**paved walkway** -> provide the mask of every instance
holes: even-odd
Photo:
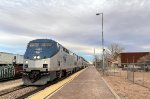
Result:
[[[105,83],[102,79],[98,72],[95,68],[96,67],[89,67],[89,68],[82,72],[81,74],[68,84],[66,85],[61,89],[49,98],[50,99],[116,99],[114,95],[111,92]]]

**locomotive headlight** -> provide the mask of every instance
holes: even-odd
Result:
[[[28,61],[25,61],[26,64],[28,64]]]
[[[40,56],[37,56],[37,59],[40,59]]]
[[[33,56],[33,59],[36,59],[36,56]]]
[[[46,64],[47,62],[45,59],[44,63]]]

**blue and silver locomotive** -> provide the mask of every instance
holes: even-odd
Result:
[[[57,42],[53,40],[49,39],[38,39],[31,41],[28,43],[26,51],[24,57],[23,76],[22,80],[23,78],[24,85],[43,85],[50,81],[54,80],[55,78],[59,78],[68,74],[76,71],[87,66],[88,62],[84,60],[85,59],[81,57],[70,51],[61,45]]]

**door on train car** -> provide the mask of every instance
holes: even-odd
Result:
[[[15,67],[15,77],[21,77],[23,72],[23,64],[15,64],[14,69]]]

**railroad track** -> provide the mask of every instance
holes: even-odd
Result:
[[[11,93],[11,92],[19,90],[25,88],[27,86],[19,85],[21,86],[17,86],[10,89],[5,89],[7,90],[0,91],[0,97],[7,94]]]
[[[26,86],[20,85],[22,86],[18,86],[11,89],[5,90],[1,92],[0,93],[0,99],[18,99],[26,94],[36,90],[37,88],[38,90],[38,87],[32,86]]]
[[[10,89],[0,91],[0,99],[23,99],[27,98],[27,97],[32,95],[33,94],[38,92],[46,88],[47,87],[57,83],[58,82],[63,80],[69,76],[73,74],[70,74],[68,75],[58,79],[56,79],[52,81],[45,85],[41,86],[28,86],[22,85],[14,87]]]
[[[31,92],[25,94],[20,97],[16,98],[19,99],[23,99],[27,98],[27,97],[32,95],[33,94],[38,92],[48,87],[49,86],[50,86],[68,77],[69,76],[71,75],[69,75],[64,77],[63,77],[59,79],[56,79],[43,86],[40,86],[36,89]]]
[[[55,80],[50,82],[47,84],[43,86],[28,86],[20,85],[22,86],[17,86],[13,88],[2,91],[0,91],[0,99],[15,99],[13,98],[18,99],[22,99],[26,98],[31,95],[39,91],[44,89],[49,86],[54,84],[66,78],[67,77],[69,77],[67,76],[65,77],[60,78],[62,79],[55,79]]]

